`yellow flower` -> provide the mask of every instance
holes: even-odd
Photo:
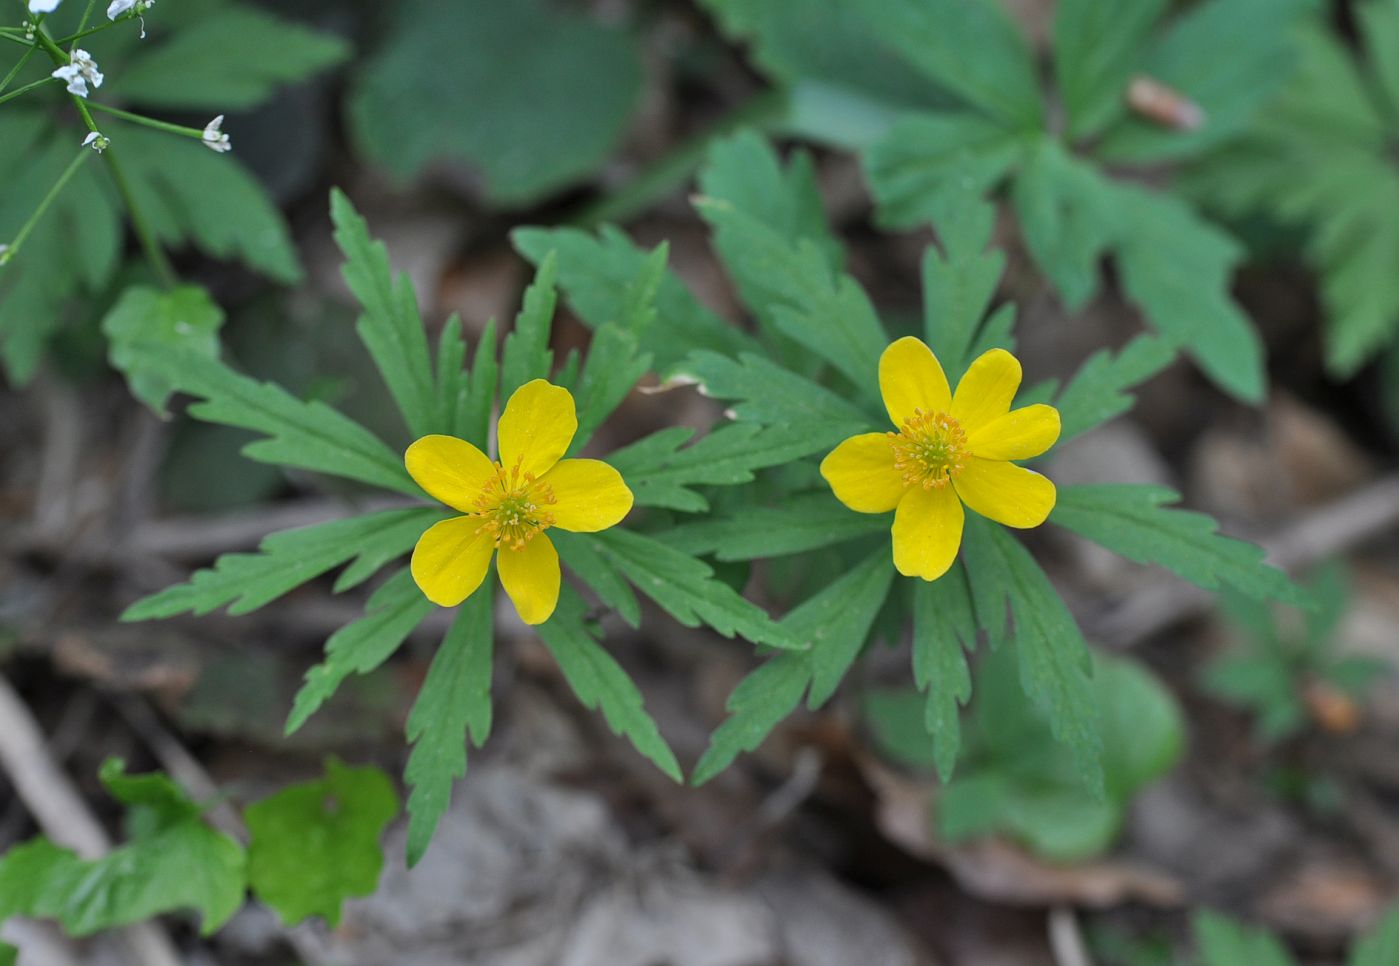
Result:
[[[510,398],[498,423],[499,462],[493,462],[472,443],[445,435],[428,435],[410,445],[404,459],[412,478],[433,497],[467,515],[434,524],[419,538],[411,559],[412,577],[427,598],[442,607],[456,607],[483,583],[493,553],[499,551],[497,566],[501,582],[525,624],[546,622],[557,605],[561,578],[558,554],[544,531],[554,526],[572,532],[596,532],[618,524],[632,508],[633,496],[618,472],[606,463],[590,459],[562,459],[578,428],[573,396],[566,390],[538,378],[520,387]]]
[[[991,349],[973,362],[953,393],[936,355],[920,340],[905,336],[888,347],[879,360],[879,382],[884,405],[898,432],[861,434],[845,440],[822,461],[821,472],[839,500],[853,510],[869,514],[896,510],[892,531],[894,564],[901,574],[934,581],[949,569],[958,553],[964,525],[963,502],[979,514],[1010,527],[1029,528],[1042,524],[1054,506],[1057,491],[1048,478],[1009,461],[1034,457],[1050,449],[1060,434],[1060,415],[1052,406],[1040,404],[1009,410],[1021,380],[1021,365],[1008,351]]]

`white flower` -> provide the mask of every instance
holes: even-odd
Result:
[[[110,145],[110,139],[98,132],[94,131],[89,133],[83,142],[83,146],[91,146],[93,150],[100,154]]]
[[[29,12],[36,14],[53,12],[60,4],[62,0],[29,0],[28,5]]]
[[[82,49],[78,49],[73,52],[70,64],[56,69],[52,72],[51,76],[66,80],[68,92],[81,97],[88,97],[88,82],[95,88],[102,85],[104,77],[89,53]]]
[[[107,15],[110,20],[114,21],[120,16],[131,10],[136,4],[136,0],[112,0],[107,10]]]
[[[205,146],[218,153],[223,153],[231,151],[231,143],[229,135],[221,132],[221,126],[224,120],[224,115],[219,115],[206,126],[203,132],[203,142]]]

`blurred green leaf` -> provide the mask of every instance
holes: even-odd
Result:
[[[1056,7],[1053,34],[1053,55],[1056,78],[1068,117],[1068,134],[1075,139],[1090,137],[1120,117],[1127,108],[1125,95],[1132,72],[1138,67],[1141,51],[1156,23],[1168,6],[1167,0],[1139,0],[1129,3],[1102,3],[1097,0],[1063,0]]]
[[[1347,961],[1348,966],[1385,966],[1399,961],[1399,906],[1391,905],[1388,911],[1370,931],[1356,942]]]
[[[109,359],[112,365],[126,375],[131,392],[158,414],[162,414],[174,385],[160,375],[132,366],[131,346],[146,345],[156,351],[163,347],[179,347],[216,360],[220,350],[218,332],[224,321],[224,313],[202,287],[184,285],[168,291],[136,285],[125,290],[103,319],[101,326],[109,341]]]
[[[1197,913],[1193,921],[1193,930],[1202,960],[1202,966],[1239,966],[1246,963],[1250,966],[1295,966],[1296,961],[1275,937],[1263,930],[1250,928],[1211,911]]]
[[[1060,413],[1061,425],[1060,444],[1080,434],[1103,424],[1130,409],[1135,403],[1135,398],[1124,391],[1138,385],[1164,369],[1173,361],[1175,354],[1166,341],[1157,336],[1144,334],[1136,337],[1115,354],[1107,349],[1098,350],[1085,361],[1075,376],[1058,395],[1054,402]]]
[[[535,379],[547,379],[552,371],[553,356],[549,343],[556,301],[555,280],[557,272],[557,256],[550,252],[540,263],[534,280],[526,290],[514,326],[504,339],[499,382],[499,396],[504,405],[522,385]]]

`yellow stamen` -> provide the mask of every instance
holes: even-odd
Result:
[[[545,508],[557,503],[552,487],[537,480],[532,472],[521,472],[521,460],[516,463],[508,472],[502,464],[496,463],[496,473],[485,484],[475,502],[476,514],[483,522],[477,532],[486,531],[490,533],[497,548],[520,550],[536,535],[554,524],[556,518]]]
[[[931,413],[915,408],[913,416],[906,420],[898,433],[888,432],[893,450],[895,469],[899,471],[906,486],[920,485],[925,489],[942,488],[964,468],[967,456],[965,432],[954,418],[943,412]]]

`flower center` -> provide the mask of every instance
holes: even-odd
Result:
[[[967,455],[965,432],[954,418],[944,412],[930,413],[915,408],[913,416],[906,420],[898,433],[889,432],[895,468],[901,475],[905,486],[920,485],[925,489],[942,488],[963,469]]]
[[[483,486],[481,493],[475,500],[476,514],[483,521],[477,532],[488,531],[496,547],[520,550],[536,535],[554,524],[554,515],[546,509],[557,502],[551,486],[537,480],[532,473],[521,471],[519,461],[508,471],[498,462],[496,472]]]

